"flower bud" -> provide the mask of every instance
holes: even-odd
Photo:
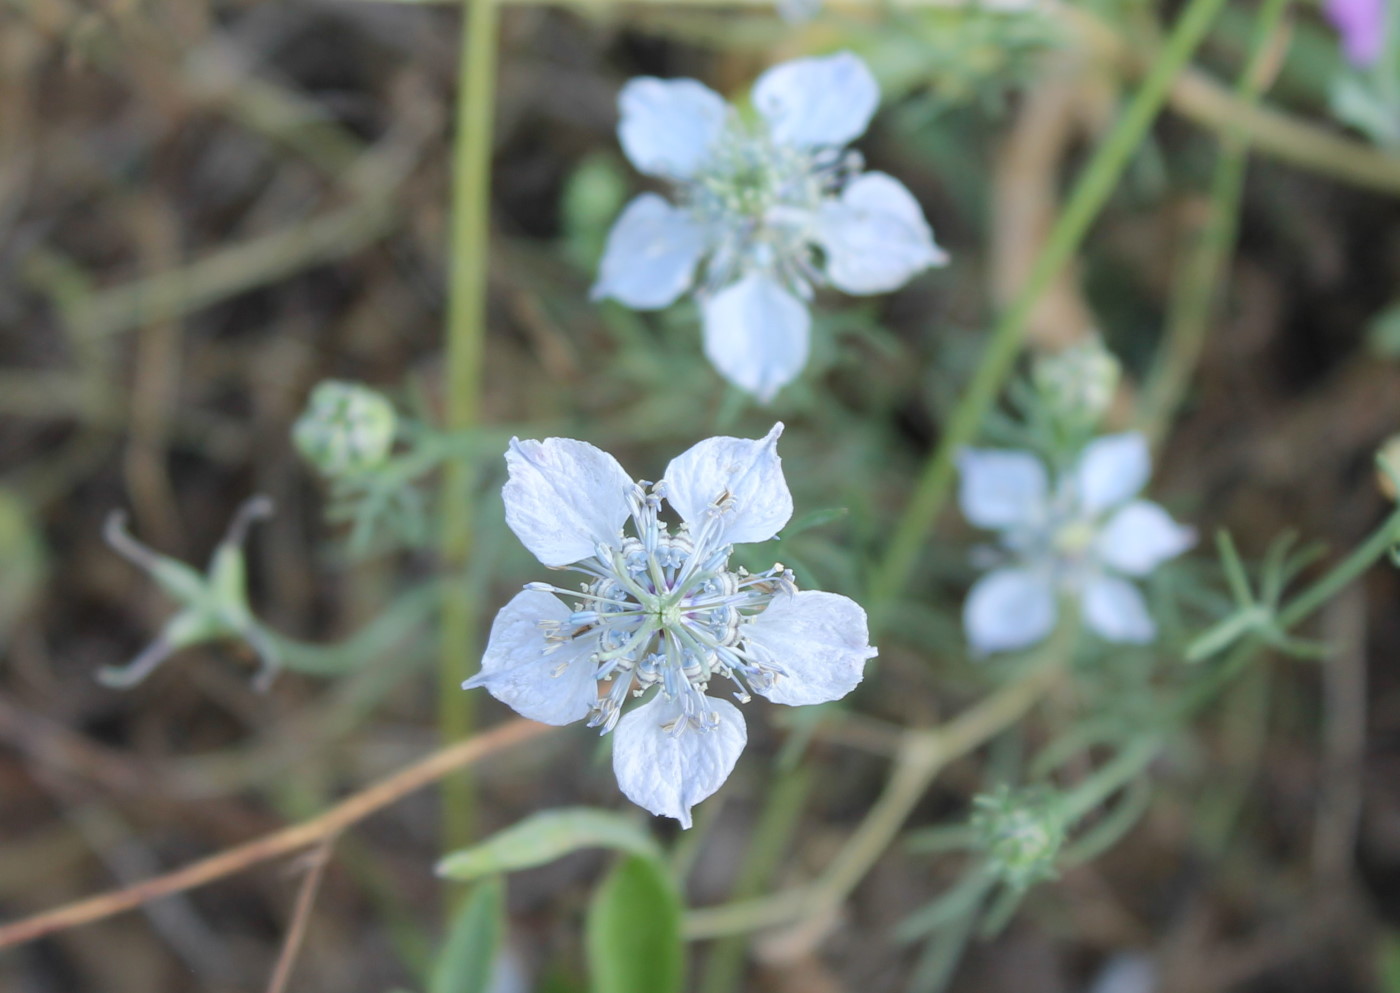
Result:
[[[1018,889],[1025,889],[1034,882],[1055,877],[1055,862],[1065,838],[1064,820],[1053,794],[1037,789],[1014,791],[1002,786],[996,793],[975,797],[972,826],[994,872],[1008,885]]]
[[[392,448],[395,434],[396,415],[392,404],[378,392],[358,384],[329,380],[321,383],[313,390],[306,409],[294,426],[293,439],[302,456],[324,475],[333,478],[360,474],[383,464]]]
[[[1400,501],[1400,435],[1395,435],[1386,441],[1377,453],[1378,473],[1378,485],[1384,495],[1392,501]]]
[[[1121,373],[1121,365],[1095,336],[1056,353],[1042,356],[1035,362],[1032,375],[1035,385],[1052,409],[1068,421],[1093,425],[1100,420],[1113,400]]]

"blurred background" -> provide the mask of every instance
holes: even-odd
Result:
[[[450,6],[346,0],[10,0],[0,11],[0,917],[12,919],[155,874],[308,816],[437,745],[436,626],[402,599],[434,576],[432,472],[417,481],[423,497],[353,549],[324,483],[298,457],[289,433],[314,384],[328,377],[361,381],[392,397],[408,420],[439,421],[459,12]],[[486,371],[471,483],[476,540],[468,569],[482,623],[540,569],[504,528],[498,493],[509,435],[585,437],[653,480],[673,454],[716,432],[755,437],[784,420],[783,457],[802,527],[745,563],[763,568],[779,554],[805,585],[861,596],[867,572],[978,355],[987,327],[1042,245],[1066,186],[1134,88],[1177,3],[1086,2],[834,10],[794,25],[763,4],[506,6],[501,15],[491,207]],[[1035,891],[1002,935],[972,945],[950,988],[971,991],[1400,991],[1400,577],[1382,566],[1328,605],[1314,631],[1337,647],[1325,665],[1264,657],[1153,771],[1159,788],[1148,814],[1107,856]],[[1165,430],[1153,494],[1207,536],[1226,526],[1248,560],[1289,529],[1344,554],[1386,514],[1371,458],[1400,418],[1400,161],[1384,148],[1386,117],[1367,131],[1337,112],[1337,81],[1350,73],[1322,11],[1293,3],[1265,96],[1276,127],[1253,146],[1225,291],[1182,405]],[[861,53],[881,81],[885,103],[858,149],[914,191],[952,263],[886,298],[819,297],[811,364],[767,409],[734,394],[702,358],[693,304],[650,315],[585,302],[608,227],[627,198],[648,186],[617,150],[615,94],[632,75],[693,76],[734,97],[775,60],[842,47]],[[1127,424],[1209,216],[1209,185],[1223,137],[1248,114],[1234,95],[1258,5],[1232,0],[1127,171],[1074,266],[1039,303],[1030,347],[1050,351],[1097,329],[1127,369],[1112,423]],[[968,661],[958,614],[978,536],[949,514],[892,612],[877,667],[848,705],[873,747],[819,735],[805,744],[806,803],[769,885],[781,888],[815,876],[869,809],[887,776],[886,729],[934,724],[979,697],[995,673]],[[261,865],[204,888],[0,954],[0,989],[17,993],[226,993],[266,989],[300,880],[296,861]],[[290,989],[352,993],[418,989],[444,927],[437,792],[409,797],[338,840]],[[107,514],[125,508],[141,541],[201,569],[239,503],[266,493],[278,510],[249,537],[250,598],[260,618],[286,635],[332,645],[382,618],[348,675],[328,680],[289,672],[258,693],[253,653],[232,641],[183,650],[131,692],[101,686],[94,673],[136,656],[172,611],[162,592],[101,540]],[[904,990],[918,950],[890,940],[896,924],[949,885],[947,863],[894,844],[823,931],[749,944],[732,989],[801,993]],[[578,921],[606,857],[585,852],[510,877],[507,989],[585,990]],[[475,775],[474,828],[483,834],[553,805],[624,806],[593,733],[578,726],[490,759]],[[750,834],[797,718],[762,703],[747,708],[751,744],[687,854],[692,906],[733,897]],[[1168,620],[1163,652],[1102,652],[1049,709],[1135,692],[1188,636]],[[957,762],[918,805],[909,828],[962,818],[999,752]],[[1207,541],[1167,585],[1219,584]],[[494,725],[507,711],[482,695],[479,722]],[[695,944],[689,969],[702,977],[712,944]],[[474,672],[484,626],[461,662]]]

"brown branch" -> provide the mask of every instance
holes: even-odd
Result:
[[[326,864],[328,863],[335,838],[328,836],[311,854],[311,860],[298,891],[291,923],[278,958],[274,972],[267,988],[267,993],[285,993],[299,952],[304,939]]]
[[[524,720],[515,720],[462,742],[449,746],[355,794],[311,820],[288,827],[211,856],[164,875],[0,926],[0,948],[22,944],[55,932],[95,921],[141,906],[150,901],[197,887],[263,862],[284,856],[331,838],[383,808],[465,766],[550,731],[551,727]]]

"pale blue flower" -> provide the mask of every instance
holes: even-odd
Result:
[[[865,661],[873,656],[865,613],[854,601],[833,593],[798,591],[791,572],[780,565],[756,576],[727,565],[733,544],[769,540],[789,521],[793,506],[776,451],[781,423],[760,440],[717,437],[701,442],[672,461],[659,483],[634,482],[610,455],[586,443],[567,439],[510,442],[504,498],[507,524],[543,565],[575,571],[585,580],[574,590],[532,582],[498,613],[479,672],[463,687],[481,687],[531,720],[560,725],[587,718],[589,726],[615,732],[613,766],[620,787],[633,803],[691,826],[690,807],[714,793],[727,778],[747,740],[743,715],[730,701],[709,694],[716,679],[729,680],[735,699],[745,704],[753,691],[785,705],[815,704],[844,697],[861,680]],[[663,499],[681,522],[674,532],[659,520]],[[651,693],[650,699],[623,714],[625,701]]]
[[[980,654],[1026,648],[1045,638],[1055,626],[1060,596],[1077,599],[1086,624],[1101,637],[1113,642],[1146,643],[1154,639],[1157,631],[1140,590],[1128,579],[1142,578],[1195,543],[1195,530],[1177,524],[1160,505],[1136,498],[1150,476],[1150,456],[1146,440],[1138,433],[1102,437],[1088,444],[1075,465],[1053,484],[1043,462],[1030,452],[966,449],[959,455],[961,509],[972,524],[999,532],[1004,562],[975,583],[964,606],[964,624],[973,652]]]
[[[706,354],[724,376],[765,403],[798,375],[808,357],[810,326],[808,303],[814,286],[828,284],[851,294],[876,294],[896,289],[917,273],[945,261],[917,202],[902,184],[883,173],[862,173],[859,156],[843,147],[863,133],[880,100],[877,84],[864,63],[851,53],[794,60],[769,69],[756,82],[751,96],[757,119],[746,119],[700,82],[643,77],[630,81],[619,94],[619,142],[639,171],[672,183],[675,204],[654,193],[642,193],[623,210],[609,236],[593,295],[644,310],[665,308],[693,287],[702,310]]]

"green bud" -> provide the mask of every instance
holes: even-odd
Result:
[[[1051,408],[1061,417],[1071,422],[1089,425],[1097,424],[1106,412],[1114,397],[1121,374],[1120,364],[1095,336],[1056,353],[1039,357],[1034,364],[1032,375],[1034,383]]]
[[[972,826],[993,870],[1007,885],[1023,890],[1035,882],[1056,876],[1055,862],[1065,839],[1065,824],[1056,797],[1044,789],[1011,790],[1003,785],[996,793],[975,797]]]
[[[359,474],[382,465],[390,452],[395,437],[396,415],[392,404],[378,392],[358,384],[330,380],[319,383],[312,393],[306,409],[293,428],[293,440],[304,458],[324,475],[333,478]]]

